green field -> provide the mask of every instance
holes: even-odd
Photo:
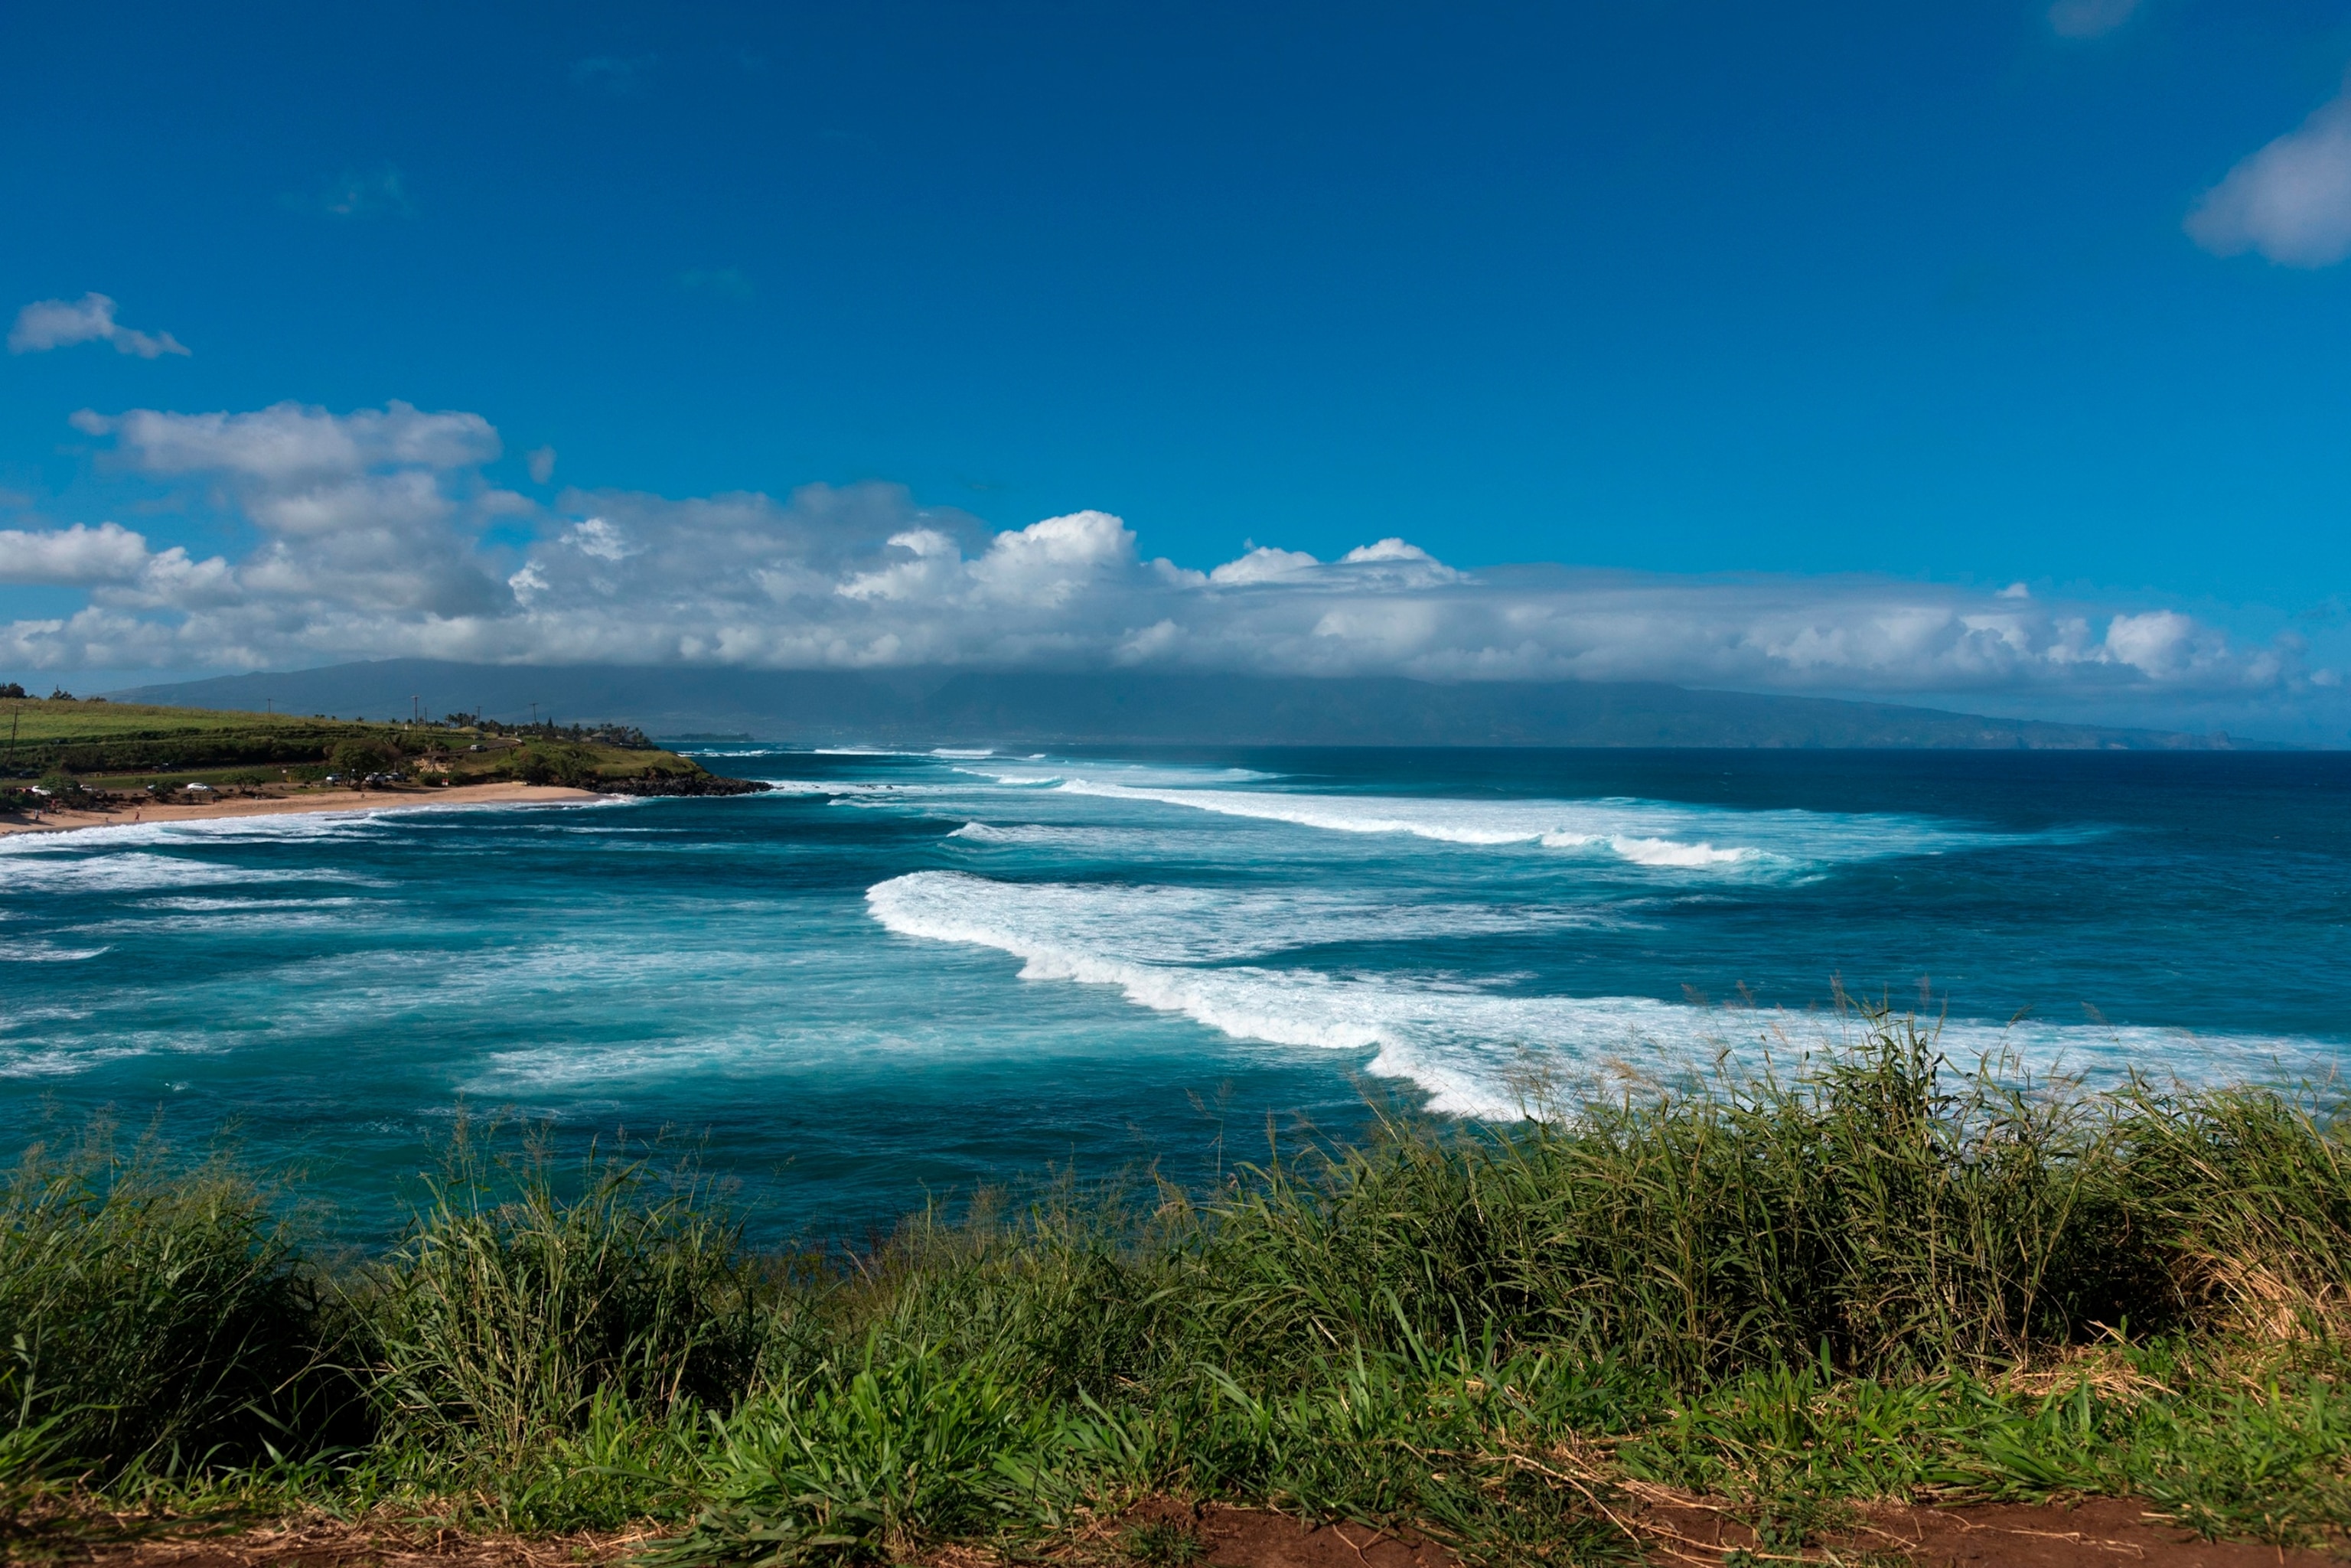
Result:
[[[501,726],[454,716],[436,722],[369,722],[358,719],[112,703],[102,699],[0,699],[0,779],[72,779],[93,789],[119,789],[200,781],[218,787],[317,783],[330,774],[398,771],[418,779],[478,782],[512,778],[564,783],[700,774],[694,762],[652,746],[634,731],[608,727]]]

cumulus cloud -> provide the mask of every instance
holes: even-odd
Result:
[[[2339,96],[2313,112],[2300,128],[2268,143],[2236,164],[2220,183],[2203,194],[2189,214],[2184,225],[2191,239],[2208,251],[2223,256],[2256,252],[2276,264],[2300,267],[2329,267],[2351,256],[2351,97]]]
[[[1656,680],[1756,689],[1917,695],[2000,692],[2065,699],[2137,693],[2229,695],[2285,691],[2329,678],[2304,668],[2299,643],[2247,647],[2177,609],[2041,600],[2021,587],[1986,591],[1860,577],[1672,576],[1527,567],[1462,572],[1402,538],[1383,538],[1329,559],[1265,546],[1201,570],[1146,555],[1123,518],[1090,509],[998,529],[882,483],[675,499],[635,492],[566,490],[550,507],[492,485],[483,472],[502,452],[497,432],[479,415],[394,404],[342,414],[291,403],[247,413],[78,414],[78,427],[114,439],[113,462],[166,486],[198,485],[251,525],[259,541],[239,559],[195,559],[112,525],[0,534],[0,580],[84,586],[89,603],[71,615],[0,628],[0,663],[37,668],[246,667],[402,655],[501,662],[814,667],[1121,668],[1490,679]]]
[[[74,301],[53,299],[32,302],[20,309],[7,340],[11,353],[40,352],[86,342],[110,342],[118,352],[152,360],[166,354],[186,356],[192,352],[168,332],[151,334],[121,326],[115,319],[116,302],[106,295],[91,292]]]
[[[108,520],[94,528],[78,523],[65,529],[40,531],[0,530],[0,582],[17,584],[57,584],[80,586],[136,580],[151,559],[145,538]]]

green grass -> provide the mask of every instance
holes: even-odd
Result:
[[[1145,1563],[1186,1563],[1198,1542],[1173,1527],[1100,1528],[1141,1497],[1169,1494],[1429,1531],[1479,1563],[1640,1561],[1639,1487],[1667,1486],[1724,1500],[1776,1550],[1832,1531],[1851,1502],[2133,1494],[2206,1533],[2324,1543],[2351,1527],[2351,1176],[2333,1104],[2271,1090],[2099,1094],[1945,1068],[1907,1023],[1876,1019],[1866,1044],[1761,1082],[1727,1078],[1507,1131],[1394,1123],[1365,1147],[1290,1151],[1209,1192],[1056,1186],[1028,1204],[914,1216],[889,1243],[860,1255],[758,1255],[709,1181],[636,1159],[559,1164],[526,1145],[461,1136],[394,1243],[369,1260],[315,1260],[271,1222],[270,1193],[216,1161],[171,1174],[158,1151],[35,1156],[9,1189],[0,1245],[0,1320],[20,1345],[0,1435],[0,1491],[24,1498],[71,1483],[187,1510],[375,1509],[536,1532],[661,1522],[668,1563],[884,1561],[951,1541],[1029,1552],[1084,1534]]]
[[[200,781],[213,786],[317,782],[330,772],[358,773],[432,759],[457,783],[522,777],[532,782],[572,783],[702,771],[687,758],[643,745],[617,743],[609,732],[381,722],[77,700],[0,699],[0,779],[76,778],[97,789],[130,789]]]

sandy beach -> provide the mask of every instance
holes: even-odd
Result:
[[[68,831],[144,822],[184,821],[249,816],[366,810],[406,806],[465,804],[517,804],[597,800],[596,792],[566,787],[497,782],[435,788],[343,789],[270,795],[235,796],[214,801],[184,803],[125,803],[110,810],[54,810],[36,820],[0,820],[0,834]]]

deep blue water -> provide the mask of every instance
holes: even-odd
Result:
[[[1065,1166],[1096,1176],[1149,1163],[1184,1181],[1263,1152],[1266,1124],[1352,1134],[1380,1095],[1485,1117],[1736,1051],[1788,1056],[1837,1035],[1834,988],[1928,1009],[1955,1058],[2004,1051],[2032,1065],[2225,1079],[2333,1071],[2351,1045],[2351,756],[1949,753],[1232,751],[1034,757],[824,754],[737,747],[705,754],[714,768],[778,781],[772,796],[142,825],[0,841],[0,1140],[11,1148],[103,1109],[193,1147],[227,1124],[249,1155],[293,1165],[366,1230],[465,1110],[549,1124],[559,1137],[664,1131],[743,1182],[768,1230],[852,1237],[935,1194]]]

